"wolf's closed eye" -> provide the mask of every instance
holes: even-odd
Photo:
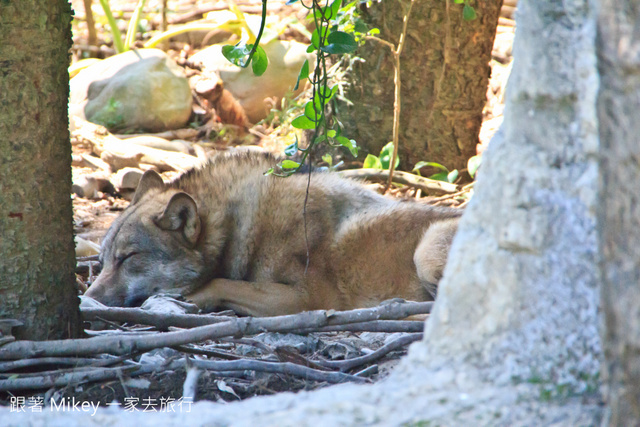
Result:
[[[125,261],[133,256],[138,254],[138,252],[132,252],[118,257],[116,260],[117,264],[120,265]]]

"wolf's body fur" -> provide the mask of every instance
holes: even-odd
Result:
[[[431,300],[444,265],[460,212],[452,209],[435,208],[415,202],[404,202],[382,196],[353,181],[343,179],[331,173],[312,173],[304,224],[304,212],[308,177],[303,174],[284,179],[262,174],[277,161],[271,156],[259,153],[217,156],[201,168],[187,172],[172,183],[164,184],[158,174],[145,174],[130,207],[113,223],[103,242],[101,255],[103,271],[86,294],[113,306],[134,305],[156,293],[178,293],[205,309],[230,308],[240,313],[261,316],[279,315],[314,309],[347,309],[371,306],[395,297],[411,300]]]

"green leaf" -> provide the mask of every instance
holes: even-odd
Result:
[[[340,31],[334,31],[329,34],[327,38],[327,45],[321,48],[322,51],[327,53],[334,54],[339,54],[350,53],[356,50],[358,46],[353,35]]]
[[[343,136],[338,136],[336,139],[341,145],[347,148],[354,157],[357,157],[358,152],[359,148],[357,145],[356,141],[352,139],[349,139]]]
[[[448,179],[448,172],[440,172],[430,176],[429,179],[447,182],[449,182]]]
[[[454,3],[457,4],[462,4],[466,1],[464,0],[454,0]]]
[[[370,30],[366,24],[361,18],[357,17],[354,21],[354,31],[360,33],[366,33]]]
[[[291,144],[284,149],[284,152],[286,156],[292,156],[298,152],[298,141],[297,141],[292,144]]]
[[[369,154],[368,154],[364,161],[363,166],[363,168],[384,169],[383,168],[379,158],[373,155]]]
[[[317,95],[319,99],[321,95],[325,98],[325,103],[328,103],[334,96],[338,91],[339,90],[339,86],[338,85],[334,85],[334,86],[330,88],[325,85],[323,85],[318,88]]]
[[[227,60],[235,65],[239,66],[243,66],[243,59],[249,54],[250,50],[247,45],[242,42],[234,46],[230,45],[226,45],[222,47],[222,54]]]
[[[332,162],[333,160],[331,154],[327,153],[322,156],[322,160],[328,164],[330,168],[332,166]]]
[[[450,171],[446,167],[438,163],[434,162],[431,162],[421,161],[417,163],[416,164],[412,171],[415,171],[428,166],[437,168],[442,170],[448,173]]]
[[[341,0],[335,0],[332,4],[318,9],[314,9],[314,19],[320,21],[330,21],[336,18],[341,6]]]
[[[297,2],[299,0],[288,0],[284,3],[287,5],[291,5]]]
[[[305,116],[310,120],[314,122],[316,122],[321,118],[322,114],[322,113],[317,105],[314,106],[315,102],[314,101],[310,101],[305,104]]]
[[[473,20],[477,18],[477,15],[475,9],[468,4],[465,4],[463,8],[463,19],[467,21],[469,21]]]
[[[299,167],[300,165],[299,163],[291,160],[283,160],[281,164],[281,167],[284,169],[295,169]]]
[[[482,161],[482,157],[478,155],[471,157],[468,161],[467,166],[469,175],[473,178],[474,178],[477,171],[480,166]]]
[[[322,39],[326,38],[328,33],[329,33],[329,29],[327,26],[323,26],[322,28],[321,26],[321,31],[318,31],[318,28],[315,29],[312,34],[311,41],[311,45],[316,48],[318,48],[320,44],[321,35],[322,35]]]
[[[252,57],[252,70],[255,76],[261,76],[266,70],[268,66],[268,58],[264,49],[260,46],[258,46]],[[248,44],[247,47],[251,46],[251,49],[253,46]]]
[[[328,20],[332,20],[336,18],[339,10],[340,10],[342,1],[340,0],[336,0],[331,4],[330,9],[331,14]]]
[[[450,183],[452,183],[458,178],[459,174],[459,173],[457,169],[456,169],[452,171],[447,175],[447,181]]]
[[[380,159],[383,169],[390,169],[390,165],[393,154],[394,147],[392,142],[387,143],[382,149],[380,153]],[[394,168],[397,168],[399,164],[399,158],[396,158],[395,164]]]
[[[335,130],[331,129],[327,131],[327,135],[329,138],[333,138],[336,137],[337,133]]]
[[[315,129],[315,123],[308,118],[303,114],[295,118],[291,123],[291,124],[294,128],[301,129]]]
[[[327,141],[327,136],[325,135],[320,135],[314,139],[314,145],[317,144],[319,144],[323,142]]]
[[[306,59],[302,66],[297,79],[296,83],[294,87],[294,91],[298,89],[300,81],[308,78],[309,74],[309,61],[307,60]]]
[[[275,171],[273,167],[269,169],[264,173],[264,176],[272,175]]]

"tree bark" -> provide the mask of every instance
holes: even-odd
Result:
[[[477,12],[477,20],[465,21],[462,16],[463,4],[454,4],[453,0],[441,1],[415,0],[408,23],[406,43],[400,59],[402,88],[399,153],[402,168],[410,169],[419,161],[436,161],[452,169],[465,169],[468,158],[475,155],[490,70],[489,63],[502,0],[474,1],[470,3]],[[393,57],[388,46],[375,41],[369,41],[356,53],[366,61],[355,64],[349,78],[351,85],[346,97],[354,103],[344,119],[350,137],[354,138],[368,152],[377,155],[382,147],[392,139],[393,111],[394,104]],[[380,28],[380,38],[397,45],[402,29],[402,21],[409,2],[405,0],[388,0],[374,4],[363,12],[363,18],[370,27]]]
[[[639,148],[640,122],[637,115],[640,110],[640,35],[636,29],[640,20],[640,0],[601,0],[597,48],[601,83],[598,101],[599,128],[601,145],[600,156],[600,202],[597,210],[599,242],[602,259],[600,266],[602,285],[601,294],[605,324],[603,332],[605,362],[603,368],[604,381],[608,385],[609,425],[614,426],[640,425],[640,245],[640,165],[640,153]]]
[[[67,68],[69,63],[68,51],[71,45],[71,9],[68,0],[0,0],[0,299],[0,318],[14,318],[25,324],[14,330],[16,338],[40,340],[79,336],[80,329],[78,302],[74,273],[75,263],[72,221],[71,186],[71,151],[69,139],[67,109],[69,85]]]

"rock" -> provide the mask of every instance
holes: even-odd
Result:
[[[129,138],[124,137],[122,139],[130,143],[167,151],[180,152],[186,154],[191,154],[190,145],[185,141],[177,139],[170,141],[166,139],[151,135],[147,135],[143,136],[137,136]]]
[[[94,255],[98,255],[100,252],[100,245],[85,239],[79,236],[75,236],[74,241],[75,239],[75,251],[76,257],[85,257]]]
[[[70,115],[80,116],[84,114],[89,121],[103,125],[113,132],[127,130],[150,132],[156,132],[183,127],[187,124],[191,113],[192,98],[190,88],[182,70],[162,51],[155,49],[141,49],[123,53],[106,59],[83,70],[70,81]]]
[[[128,167],[121,169],[112,177],[111,182],[119,191],[124,190],[135,190],[144,172],[142,170],[135,168]]]
[[[194,304],[193,304],[178,300],[168,295],[160,294],[162,295],[154,295],[150,297],[142,304],[141,308],[151,311],[167,314],[198,314],[199,308]]]
[[[96,172],[92,174],[74,176],[73,179],[72,192],[81,197],[90,198],[99,198],[98,192],[113,194],[114,192],[114,188],[107,178],[104,172]]]
[[[316,351],[321,341],[317,337],[311,336],[302,336],[297,334],[287,333],[285,334],[281,333],[267,332],[255,336],[254,339],[274,348],[281,347],[292,347],[303,353],[308,353]]]
[[[265,118],[269,112],[269,108],[265,102],[267,98],[277,98],[276,105],[288,92],[292,92],[300,70],[305,60],[308,59],[312,68],[315,56],[306,52],[307,45],[293,41],[273,40],[261,46],[265,49],[269,62],[267,70],[261,77],[254,76],[250,66],[244,69],[233,65],[222,55],[222,45],[211,46],[192,56],[191,60],[195,63],[199,62],[210,71],[218,71],[225,87],[242,106],[251,122],[255,123]],[[299,88],[298,93],[303,89]]]

